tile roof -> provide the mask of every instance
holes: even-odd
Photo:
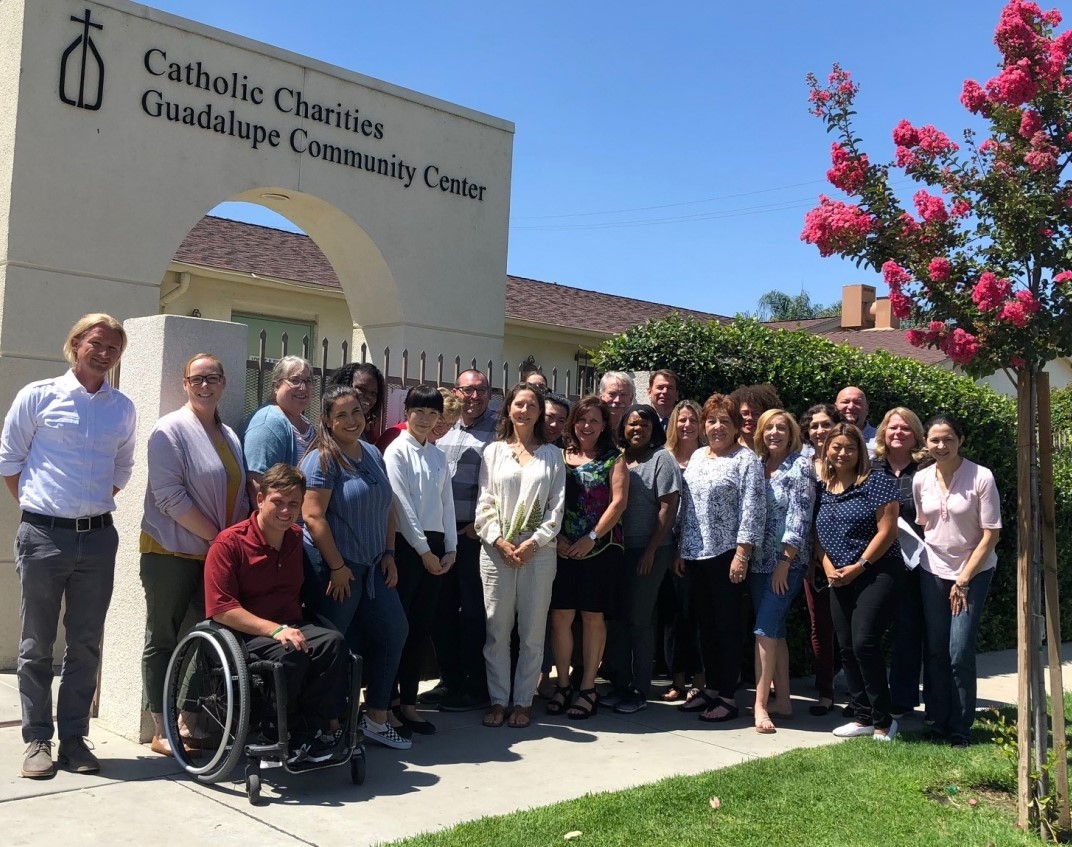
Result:
[[[941,365],[949,362],[947,355],[938,349],[913,347],[906,339],[904,330],[896,329],[838,330],[814,333],[833,342],[855,347],[865,353],[871,353],[882,350],[895,355],[913,359],[922,363],[932,365]]]
[[[306,235],[228,219],[206,216],[193,227],[180,246],[173,259],[178,262],[267,277],[319,285],[327,288],[340,289],[341,285],[333,268],[318,246]]]
[[[557,326],[613,334],[618,334],[653,318],[663,318],[675,313],[683,317],[692,317],[705,322],[731,323],[732,319],[725,316],[608,294],[515,276],[508,276],[506,292],[506,317],[549,324]]]
[[[178,262],[273,278],[314,284],[338,290],[341,286],[334,269],[312,239],[305,235],[207,215],[187,235],[174,257]],[[725,323],[732,320],[724,316],[508,275],[506,282],[506,317],[616,335],[651,318],[665,317],[672,313]]]

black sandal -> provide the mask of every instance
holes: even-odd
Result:
[[[693,689],[689,694],[685,702],[677,706],[677,709],[682,712],[690,712],[690,713],[707,711],[715,706],[720,702],[719,698],[708,694],[704,689]]]
[[[721,708],[725,713],[717,717],[707,717],[702,711],[699,715],[699,720],[703,722],[714,723],[718,723],[736,720],[739,716],[739,708],[735,705],[728,704],[720,698],[716,698],[716,701],[710,710]]]
[[[567,718],[573,720],[585,720],[597,714],[599,697],[595,688],[583,689],[578,691],[578,696],[566,714]],[[583,703],[589,704],[587,706],[581,705]]]
[[[561,715],[567,710],[572,693],[572,686],[568,685],[564,687],[556,686],[554,691],[546,706],[546,714],[554,716]]]

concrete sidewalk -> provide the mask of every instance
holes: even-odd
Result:
[[[538,722],[528,730],[482,728],[480,712],[429,715],[440,729],[436,736],[416,738],[409,752],[368,745],[368,777],[364,786],[352,786],[346,766],[294,777],[279,769],[262,771],[264,804],[253,808],[246,799],[240,766],[231,781],[208,787],[193,782],[172,761],[94,726],[92,740],[102,764],[102,776],[82,776],[62,771],[48,781],[23,780],[17,775],[23,752],[14,674],[0,675],[0,816],[6,845],[74,844],[78,845],[187,844],[194,840],[213,845],[372,845],[482,817],[651,782],[672,775],[697,773],[796,748],[835,743],[830,730],[843,721],[838,711],[820,719],[808,715],[810,700],[795,697],[795,720],[780,722],[776,735],[758,736],[742,707],[742,720],[709,727],[667,705],[655,703],[631,717],[604,711],[588,722],[544,717],[538,700]],[[1015,650],[979,656],[979,705],[1016,700]],[[1063,650],[1066,680],[1072,672],[1072,643]],[[921,727],[919,713],[903,722],[907,731]],[[807,692],[810,683],[798,680],[793,690]],[[741,707],[751,702],[751,692],[740,692]]]

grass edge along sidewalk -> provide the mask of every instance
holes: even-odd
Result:
[[[797,750],[693,776],[682,776],[619,792],[587,795],[575,800],[471,822],[393,843],[407,847],[471,847],[478,844],[510,847],[642,845],[646,847],[684,847],[688,845],[747,847],[855,847],[859,845],[948,847],[1030,845],[1043,843],[1035,836],[1015,829],[1015,771],[987,733],[976,727],[973,747],[960,751],[907,733],[890,745],[862,737],[831,746]],[[546,778],[583,780],[583,772],[548,773]]]

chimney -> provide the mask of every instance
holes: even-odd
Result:
[[[875,300],[871,307],[871,313],[873,317],[873,325],[875,329],[900,329],[900,320],[892,313],[892,309],[889,297],[883,297]]]
[[[874,286],[859,284],[843,286],[841,321],[841,328],[848,330],[860,330],[874,328],[875,320],[871,308],[876,299],[876,290]]]

